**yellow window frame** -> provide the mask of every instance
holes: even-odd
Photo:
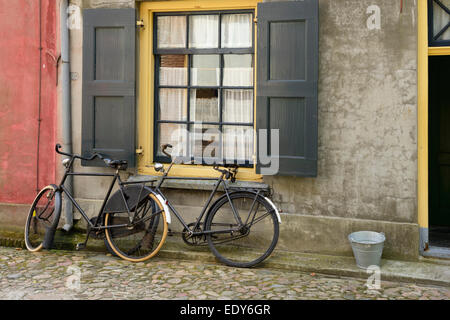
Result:
[[[143,27],[140,28],[139,35],[139,82],[138,95],[139,99],[138,104],[138,151],[137,164],[138,174],[149,175],[162,175],[150,167],[154,162],[153,156],[154,122],[154,75],[155,61],[153,53],[153,13],[158,12],[164,12],[224,10],[254,9],[256,17],[257,4],[263,0],[229,0],[225,1],[209,0],[182,0],[178,1],[162,1],[142,2],[139,7],[140,18],[143,22]],[[211,166],[197,165],[174,165],[171,170],[170,176],[193,177],[214,177],[218,175],[217,171],[213,170]],[[238,180],[250,181],[262,181],[262,176],[256,173],[256,166],[252,168],[240,168],[237,177]],[[255,66],[256,64],[256,45],[255,47]],[[255,87],[255,102],[256,100],[256,85]]]

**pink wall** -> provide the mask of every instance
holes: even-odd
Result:
[[[57,73],[54,58],[59,56],[59,49],[57,43],[57,0],[41,0],[41,22],[39,18],[39,0],[0,0],[0,202],[24,204],[32,202],[36,192],[36,187],[40,188],[55,181],[55,154],[54,150],[56,129],[56,81]],[[41,78],[41,115],[39,153],[37,158],[38,139],[39,87]],[[40,57],[40,30],[41,28],[42,61],[40,66]],[[37,165],[39,169],[39,177],[37,177]]]

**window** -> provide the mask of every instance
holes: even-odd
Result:
[[[155,13],[154,26],[156,36],[154,40],[155,68],[155,113],[154,142],[155,160],[160,161],[169,161],[161,152],[160,145],[169,143],[174,146],[173,155],[182,156],[185,160],[203,164],[226,163],[252,164],[254,151],[254,44],[253,11],[227,11],[215,12],[209,11],[172,14]]]
[[[450,0],[428,0],[429,20],[429,46],[450,46]]]
[[[152,165],[155,161],[167,161],[160,152],[160,145],[167,142],[181,146],[175,152],[204,165],[175,165],[170,174],[189,177],[218,175],[208,164],[230,162],[250,166],[239,170],[238,180],[260,180],[262,175],[317,176],[318,140],[318,19],[319,8],[317,0],[289,1],[236,0],[230,1],[206,0],[176,1],[139,1],[139,18],[133,8],[112,9],[98,8],[83,10],[83,87],[82,118],[82,153],[86,156],[99,152],[113,159],[128,159],[130,168],[136,166],[138,174],[155,175]],[[104,166],[103,161],[82,163],[88,166]],[[252,22],[257,8],[258,23]],[[136,27],[136,19],[143,21]],[[139,64],[136,69],[136,56]]]

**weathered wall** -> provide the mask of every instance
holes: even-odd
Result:
[[[55,155],[53,151],[55,142],[56,74],[57,43],[56,36],[56,2],[51,0],[42,0],[41,17],[41,22],[39,18],[39,1],[18,0],[12,1],[0,0],[0,154],[0,214],[14,214],[2,209],[7,204],[24,204],[31,203],[36,194],[36,188],[40,188],[55,181]],[[40,95],[40,129],[38,129],[39,119],[39,93]],[[40,44],[39,26],[41,23],[42,39]],[[40,66],[40,46],[42,46],[42,60]],[[39,150],[38,155],[38,130],[40,135]]]
[[[403,1],[403,7],[400,13],[400,0],[343,0],[339,1],[320,1],[319,70],[319,171],[317,178],[269,177],[264,179],[275,191],[274,199],[284,212],[296,214],[287,216],[286,233],[293,235],[287,242],[282,240],[279,245],[289,245],[303,251],[316,251],[344,254],[352,254],[346,238],[350,232],[365,229],[385,232],[387,236],[385,256],[412,258],[418,254],[417,201],[417,99],[417,48],[416,1]],[[380,29],[368,29],[367,21],[371,14],[366,11],[370,5],[377,5],[380,9]]]
[[[310,215],[369,219],[402,222],[417,222],[416,202],[417,158],[416,126],[417,116],[416,110],[417,74],[416,8],[413,0],[404,2],[403,10],[400,14],[400,1],[384,0],[342,0],[338,1],[320,1],[319,84],[319,173],[317,178],[309,179],[288,177],[264,179],[276,190],[276,200],[284,211]],[[381,10],[381,22],[380,29],[369,30],[366,23],[369,16],[366,11],[369,6],[376,4]]]
[[[418,255],[417,199],[416,194],[417,172],[417,105],[416,98],[417,58],[416,1],[403,1],[403,7],[400,13],[400,0],[320,0],[319,71],[319,172],[317,178],[275,177],[265,177],[264,181],[273,187],[275,201],[284,214],[279,248],[290,250],[313,251],[340,254],[352,254],[346,237],[352,231],[366,229],[387,232],[386,255],[411,259]],[[74,151],[81,151],[81,110],[82,30],[71,30],[72,62],[72,71],[77,73],[77,80],[72,81],[72,91]],[[97,207],[106,187],[109,180],[91,179],[92,183],[82,185],[80,180],[75,181],[76,195],[93,209]],[[72,3],[85,8],[110,7],[134,7],[134,1],[124,0],[107,1],[96,0],[73,0]],[[188,198],[183,191],[172,191],[175,203],[195,207],[194,194],[198,195],[197,201],[206,195],[202,192],[191,191]],[[380,8],[380,29],[369,29],[366,22],[372,14],[366,10],[373,4]],[[86,171],[95,170],[82,168]]]

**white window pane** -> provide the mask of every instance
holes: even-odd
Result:
[[[186,16],[161,16],[157,18],[157,44],[158,48],[186,48]]]
[[[187,126],[183,124],[163,123],[160,124],[158,129],[159,135],[159,144],[157,147],[157,152],[158,156],[165,156],[161,150],[161,145],[167,144],[171,144],[173,147],[171,154],[173,156],[183,156],[183,157],[187,155],[187,137],[188,135],[187,130]]]
[[[160,71],[159,75],[160,79],[160,85],[165,86],[187,86],[187,55],[161,55],[160,60]]]
[[[217,89],[191,89],[190,96],[190,121],[213,122],[219,122],[219,101],[218,96],[219,94]]]
[[[219,86],[220,82],[220,55],[192,55],[191,80],[191,86]]]
[[[218,23],[219,19],[218,15],[194,15],[189,17],[189,48],[218,48]]]
[[[434,35],[436,35],[447,25],[450,20],[450,15],[441,8],[437,3],[433,1],[433,22],[434,26],[433,27]],[[450,28],[449,28],[436,40],[450,40]],[[443,4],[448,8],[450,9],[450,0],[440,0],[442,4]]]
[[[223,140],[224,156],[225,160],[252,161],[253,151],[253,127],[239,126],[223,126]]]
[[[228,14],[226,15],[222,15],[221,38],[221,48],[245,48],[252,47],[252,14]]]
[[[215,125],[193,125],[190,130],[191,146],[191,155],[201,162],[208,162],[207,158],[217,158],[220,153],[220,135],[219,126]]]
[[[187,119],[187,89],[168,89],[164,88],[159,90],[159,120],[168,120],[183,121]]]
[[[223,110],[223,122],[246,123],[253,123],[253,90],[224,90],[223,95],[223,101],[224,105]]]
[[[253,86],[253,56],[249,54],[245,55],[224,55],[223,86]]]

